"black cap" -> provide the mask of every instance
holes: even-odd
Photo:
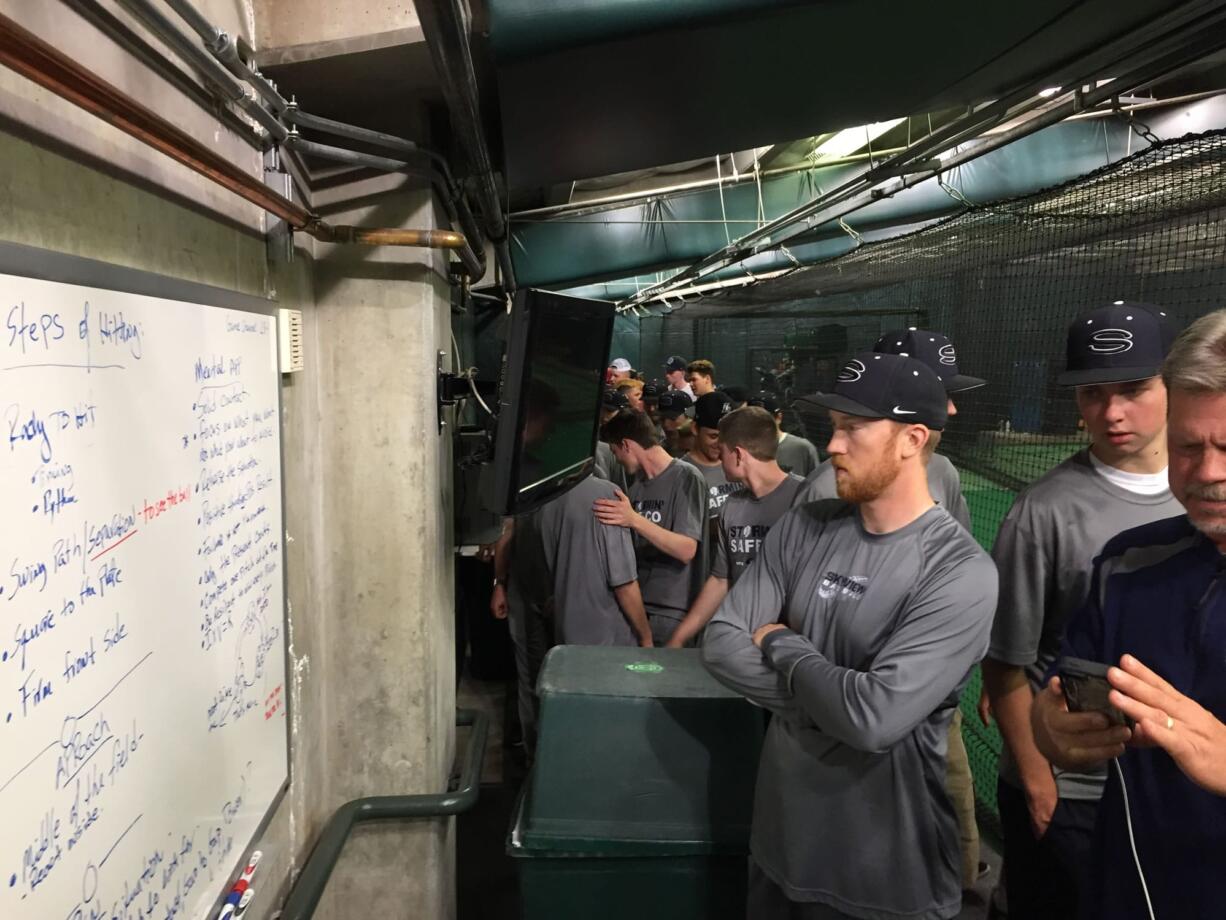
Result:
[[[674,418],[692,411],[693,402],[685,392],[669,390],[658,395],[657,406],[660,415],[667,418]]]
[[[656,379],[651,382],[643,386],[641,395],[644,402],[656,402],[661,394],[665,389],[665,385]]]
[[[748,392],[746,388],[738,385],[717,386],[717,391],[722,391],[729,400],[734,403],[746,403],[749,397]]]
[[[663,366],[666,373],[677,371],[685,371],[687,367],[687,363],[684,358],[676,355],[668,357]]]
[[[724,394],[717,391],[700,396],[694,404],[694,414],[695,422],[699,427],[711,429],[718,429],[719,423],[723,416],[732,411],[732,403]]]
[[[948,395],[985,386],[986,380],[959,373],[955,348],[949,338],[940,332],[911,328],[907,330],[887,333],[882,336],[873,347],[874,352],[908,356],[924,362],[940,379]]]
[[[605,389],[603,393],[602,402],[603,409],[616,410],[624,409],[629,407],[629,402],[626,396],[614,389]]]
[[[1176,335],[1174,326],[1165,312],[1157,307],[1145,304],[1117,301],[1112,304],[1081,314],[1071,324],[1068,331],[1066,369],[1057,379],[1058,385],[1074,387],[1086,385],[1125,382],[1157,376]]]
[[[947,395],[937,375],[924,363],[912,357],[862,351],[846,363],[830,391],[803,397],[804,401],[851,415],[874,419],[887,418],[904,423],[924,425],[933,430],[942,431],[947,421]]]
[[[756,394],[748,400],[748,405],[762,408],[771,413],[772,415],[780,411],[780,405],[777,397],[773,394],[769,392],[764,391]]]

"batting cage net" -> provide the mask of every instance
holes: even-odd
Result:
[[[915,326],[945,332],[956,344],[961,372],[988,379],[988,386],[962,394],[940,448],[960,469],[977,539],[988,548],[1017,491],[1087,443],[1071,392],[1055,385],[1063,366],[1065,334],[1075,314],[1119,299],[1158,305],[1181,326],[1221,305],[1226,272],[1226,132],[1217,131],[1160,143],[1076,181],[1022,198],[990,202],[965,201],[962,212],[902,237],[862,245],[846,255],[752,287],[698,309],[640,320],[639,363],[649,379],[669,355],[713,360],[719,384],[774,389],[791,407],[784,426],[823,447],[829,430],[823,413],[795,399],[829,385],[848,353],[869,349],[884,332]],[[980,685],[977,673],[963,699],[964,727],[979,799],[990,819],[995,813],[996,764],[1001,742],[994,728],[984,728],[975,711]]]

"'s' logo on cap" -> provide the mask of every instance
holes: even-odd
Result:
[[[1115,328],[1104,328],[1096,331],[1091,337],[1090,350],[1096,353],[1110,355],[1123,353],[1133,349],[1133,334],[1130,330]]]
[[[852,359],[843,369],[838,376],[838,380],[842,382],[855,382],[861,379],[866,370],[866,365],[857,359]]]
[[[956,353],[953,344],[948,344],[939,348],[939,360],[941,364],[951,366],[956,364]]]

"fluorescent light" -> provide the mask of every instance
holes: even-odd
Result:
[[[903,122],[902,117],[881,122],[845,129],[836,133],[830,138],[815,147],[811,154],[823,158],[838,158],[847,156],[868,146],[871,142]]]
[[[1057,86],[1058,87],[1051,87],[1040,90],[1038,95],[1043,98],[1049,98],[1060,92],[1062,88]]]

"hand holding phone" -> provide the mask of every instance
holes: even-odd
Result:
[[[1108,701],[1108,694],[1112,688],[1107,679],[1108,666],[1102,663],[1070,657],[1062,657],[1056,667],[1068,709],[1072,712],[1099,712],[1105,715],[1112,725],[1121,725],[1133,728],[1135,722]]]

